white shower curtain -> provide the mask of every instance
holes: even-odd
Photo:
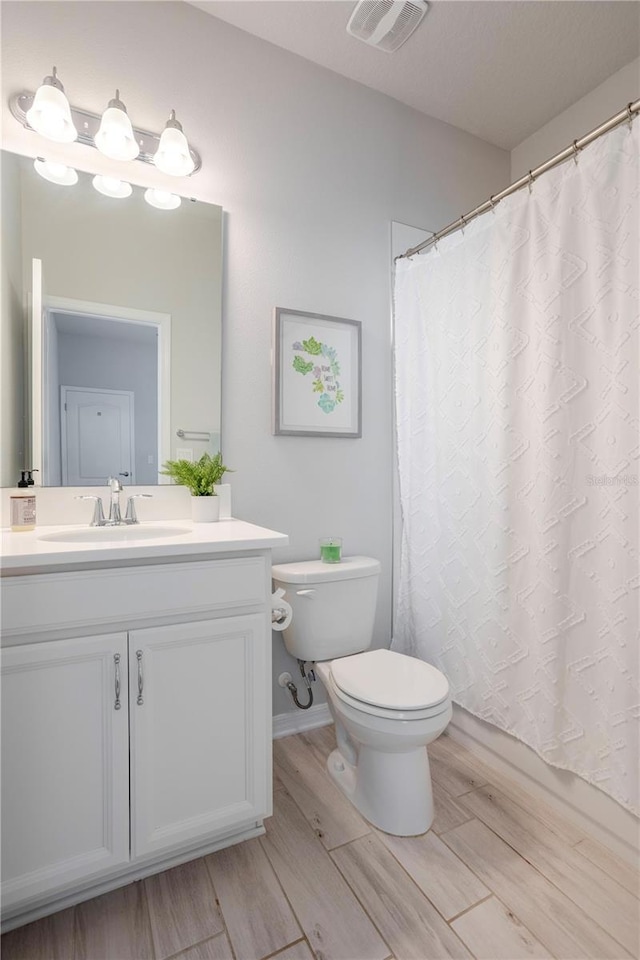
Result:
[[[639,120],[599,139],[573,161],[556,168],[424,254],[397,263],[395,291],[396,397],[403,540],[394,648],[436,664],[448,677],[455,703],[531,745],[549,764],[572,770],[637,813],[640,703],[638,657],[639,343]]]

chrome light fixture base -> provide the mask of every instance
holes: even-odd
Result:
[[[59,79],[57,75],[57,69],[54,65],[52,72],[52,74],[45,77],[42,82],[42,86],[51,86],[55,87],[64,93],[64,88],[62,83]]]
[[[102,116],[71,106],[71,115],[78,134],[76,142],[95,148],[94,138],[99,129]],[[136,160],[149,164],[153,164],[160,140],[161,135],[133,127],[133,131],[140,148],[140,152]],[[35,94],[27,90],[10,98],[9,104],[12,115],[25,129],[33,130],[26,118],[27,111],[31,108]],[[201,169],[202,163],[199,153],[190,146],[189,152],[193,159],[195,166],[190,176]]]

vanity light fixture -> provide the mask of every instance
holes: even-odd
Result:
[[[172,110],[160,139],[158,149],[154,157],[154,162],[158,169],[166,174],[174,176],[188,176],[194,171],[195,163],[190,151],[189,145],[180,123],[176,118],[175,110]]]
[[[92,184],[97,191],[107,197],[119,199],[125,199],[132,195],[133,189],[131,184],[116,178],[97,175],[92,178]]]
[[[75,141],[78,137],[78,132],[73,122],[70,105],[64,92],[64,88],[57,76],[57,70],[54,65],[51,75],[44,78],[42,84],[35,93],[31,106],[26,112],[26,120],[33,129],[49,140],[66,143]]]
[[[96,148],[109,158],[116,160],[136,160],[154,165],[171,176],[189,176],[201,168],[202,162],[198,153],[189,144],[173,110],[162,135],[132,126],[125,106],[119,98],[119,90],[109,103],[102,116],[69,104],[54,66],[52,76],[46,77],[36,93],[24,91],[11,97],[8,103],[14,118],[25,128],[36,132],[49,139],[61,142],[71,142],[77,139],[78,143]]]
[[[95,145],[99,151],[109,158],[116,160],[133,160],[138,156],[140,149],[135,137],[130,119],[127,114],[126,107],[119,97],[119,90],[116,90],[115,98],[111,99],[102,116],[99,129],[94,138]]]
[[[37,158],[34,162],[34,167],[37,173],[46,180],[55,184],[67,186],[75,185],[78,181],[78,175],[75,169],[63,164],[45,160],[41,158]]]
[[[181,197],[170,192],[157,189],[149,188],[144,192],[144,198],[147,203],[156,208],[162,210],[172,210],[178,208],[181,203]]]

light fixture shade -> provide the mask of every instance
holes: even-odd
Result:
[[[160,138],[158,149],[154,157],[154,164],[164,173],[174,176],[189,176],[195,168],[195,163],[190,153],[188,141],[182,130],[180,123],[175,119],[175,111],[172,111],[171,116]]]
[[[111,177],[97,175],[93,177],[92,184],[97,191],[107,197],[119,199],[124,199],[131,196],[133,189],[130,183]]]
[[[95,145],[100,152],[111,159],[120,160],[133,160],[139,155],[139,146],[134,136],[133,129],[124,104],[119,98],[119,91],[116,91],[116,97],[110,101],[107,108],[102,115],[100,127],[94,138]]]
[[[27,123],[38,133],[49,140],[66,143],[75,141],[79,135],[74,125],[69,103],[64,93],[64,88],[58,79],[55,66],[52,75],[45,78],[42,85],[37,90],[31,107],[26,114]]]
[[[178,208],[181,203],[181,197],[175,194],[165,191],[149,188],[144,192],[144,198],[147,203],[156,208],[162,210],[172,210]]]
[[[78,175],[76,170],[63,164],[44,160],[37,158],[34,162],[34,168],[39,175],[48,181],[59,185],[63,185],[67,186],[74,185],[78,182]]]

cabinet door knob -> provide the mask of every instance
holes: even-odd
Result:
[[[143,652],[139,649],[136,653],[138,677],[138,690],[137,705],[141,706],[144,702],[143,695],[143,679],[142,662]]]
[[[115,674],[115,695],[114,710],[120,710],[121,708],[120,694],[121,690],[120,665],[120,654],[114,654]]]

